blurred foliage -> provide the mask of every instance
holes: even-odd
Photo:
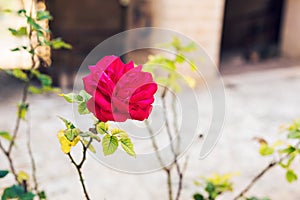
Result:
[[[46,199],[46,195],[44,191],[39,191],[36,179],[34,163],[34,159],[32,153],[28,153],[31,159],[33,174],[32,173],[34,187],[30,187],[29,175],[25,172],[21,171],[17,173],[13,165],[15,158],[11,156],[11,151],[13,146],[14,146],[21,119],[22,120],[26,121],[26,117],[29,106],[27,98],[29,92],[33,94],[40,94],[48,92],[58,92],[59,88],[52,87],[52,78],[46,74],[41,73],[38,68],[41,66],[48,66],[49,63],[39,52],[40,47],[47,47],[51,49],[61,49],[59,48],[71,49],[71,45],[67,44],[60,38],[50,39],[49,34],[52,32],[47,28],[41,25],[47,23],[47,20],[52,20],[53,18],[48,10],[37,10],[35,14],[33,12],[35,5],[35,1],[32,1],[30,10],[21,9],[16,11],[11,9],[0,8],[0,12],[4,14],[9,15],[12,17],[18,16],[20,18],[24,19],[25,24],[17,28],[16,24],[11,24],[16,27],[9,27],[8,30],[13,37],[21,38],[25,38],[29,41],[27,45],[18,46],[10,50],[16,52],[23,51],[27,52],[30,57],[32,62],[30,67],[27,69],[16,68],[8,70],[6,69],[0,69],[9,75],[23,82],[24,84],[21,101],[17,107],[17,115],[18,119],[12,136],[8,131],[0,131],[0,139],[2,139],[8,143],[8,149],[6,149],[1,145],[1,149],[8,160],[11,167],[10,170],[0,170],[0,178],[5,178],[9,173],[15,177],[15,183],[11,186],[6,188],[5,187],[0,200],[16,199],[21,200],[31,200],[36,197],[40,200]],[[1,1],[1,5],[11,6],[12,1]],[[34,81],[34,80],[38,80],[39,84],[38,87]],[[30,148],[28,144],[28,149]]]
[[[181,74],[178,70],[179,66],[188,65],[191,71],[195,71],[196,67],[192,60],[187,60],[186,54],[192,52],[196,50],[196,45],[193,43],[191,43],[184,45],[181,42],[176,36],[170,43],[162,44],[159,46],[168,48],[174,53],[173,58],[168,57],[162,54],[150,55],[147,62],[143,66],[143,71],[151,72],[156,82],[166,87],[166,88],[170,88],[175,92],[180,92],[181,88],[179,84],[179,80],[183,80],[186,84],[193,88],[195,87],[196,83],[195,79],[189,75],[185,75]],[[160,75],[154,72],[160,69],[164,71],[168,74],[166,75]]]
[[[200,179],[202,180],[199,181],[197,180],[194,182],[196,186],[200,187],[200,189],[204,190],[203,192],[194,194],[193,198],[196,200],[214,200],[219,196],[225,192],[232,191],[233,189],[233,184],[230,179],[234,175],[232,174],[226,174],[222,175],[214,173],[211,177],[205,178],[205,177]]]
[[[265,140],[262,138],[258,138],[260,142],[260,147],[259,152],[261,156],[273,156],[276,158],[280,158],[276,164],[278,163],[278,165],[282,167],[286,172],[286,180],[289,182],[293,182],[297,180],[298,176],[295,172],[294,167],[293,169],[292,165],[296,158],[298,158],[300,153],[300,147],[299,149],[300,141],[300,119],[298,119],[291,123],[292,124],[282,125],[280,128],[280,132],[285,136],[285,140],[279,140],[271,144],[270,144]]]

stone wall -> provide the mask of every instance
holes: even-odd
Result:
[[[283,20],[282,27],[281,42],[282,40],[281,46],[282,54],[283,56],[292,57],[300,57],[300,44],[299,40],[300,32],[300,1],[298,0],[286,0],[286,4],[285,4]]]
[[[225,0],[158,0],[160,1],[154,0],[152,3],[152,26],[162,27],[171,29],[179,32],[191,38],[197,42],[204,47],[207,52],[218,65],[219,61],[219,53],[221,44],[222,26],[223,22],[224,6]]]

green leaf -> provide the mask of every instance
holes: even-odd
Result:
[[[17,69],[9,70],[2,70],[7,74],[23,81],[27,81],[28,80],[28,76],[27,75],[23,70],[19,69],[15,68]]]
[[[74,124],[62,117],[58,116],[65,124],[66,128],[68,129],[72,129],[76,128],[74,125]]]
[[[193,197],[194,200],[205,200],[204,196],[198,193],[196,194],[194,194]]]
[[[102,134],[106,134],[108,130],[109,126],[109,124],[104,122],[100,122],[96,124],[96,129],[97,133]]]
[[[287,137],[290,139],[299,139],[300,137],[300,131],[296,130],[291,131],[289,132]]]
[[[294,152],[295,150],[296,152],[296,148],[292,146],[290,146],[284,149],[280,150],[280,153],[285,153],[290,154]]]
[[[20,69],[13,69],[12,72],[12,74],[14,77],[24,81],[27,81],[28,79],[28,78],[27,74]]]
[[[78,95],[74,93],[70,93],[66,94],[60,94],[58,95],[64,97],[64,98],[67,102],[72,103],[77,102],[77,97]]]
[[[297,176],[293,170],[289,169],[290,170],[287,170],[286,174],[286,178],[289,183],[290,183],[297,180],[298,177]]]
[[[1,200],[17,199],[20,200],[33,200],[35,195],[33,193],[29,192],[25,192],[23,188],[24,187],[22,187],[18,185],[14,185],[10,187],[5,189],[3,193],[2,198]]]
[[[105,156],[113,154],[117,149],[118,147],[118,140],[116,136],[111,136],[107,134],[107,135],[104,136],[102,142],[103,152]]]
[[[45,74],[39,74],[37,77],[40,81],[42,85],[42,86],[46,87],[47,86],[51,86],[52,84],[52,78],[49,76]]]
[[[39,88],[32,85],[30,85],[28,89],[29,92],[33,94],[41,94],[51,92],[56,93],[60,92],[60,89],[59,88],[46,86]]]
[[[9,141],[13,140],[12,139],[12,137],[8,132],[4,131],[1,131],[0,133],[0,137],[1,137]]]
[[[266,144],[262,144],[259,150],[259,152],[262,156],[266,156],[271,155],[274,153],[274,148],[271,147]]]
[[[17,13],[20,15],[23,14],[27,15],[26,14],[26,10],[24,9],[20,9],[20,11],[19,9]]]
[[[180,64],[185,62],[185,58],[183,54],[179,54],[177,55],[176,56],[175,60],[177,63],[181,63]]]
[[[15,48],[10,50],[13,52],[20,51],[20,48]]]
[[[11,13],[14,12],[10,9],[3,9],[2,12],[5,13]]]
[[[46,199],[47,198],[46,195],[45,191],[42,191],[38,193],[39,198],[42,199]]]
[[[10,171],[4,170],[0,170],[0,178],[4,178],[9,172]]]
[[[92,96],[85,91],[86,90],[82,90],[78,93],[80,94],[78,95],[82,97],[84,101],[88,101],[91,97]]]
[[[28,35],[27,34],[27,28],[25,27],[21,27],[18,29],[8,28],[8,29],[13,36],[20,37]]]
[[[87,107],[86,104],[86,102],[82,102],[78,104],[78,110],[79,114],[84,115],[85,114],[89,114],[90,112]]]
[[[57,50],[58,49],[64,49],[62,48],[67,49],[72,49],[72,46],[70,44],[66,43],[60,38],[55,38],[57,39],[54,39],[50,41],[50,45],[53,49]]]
[[[52,20],[53,18],[50,14],[50,12],[48,11],[38,11],[36,14],[36,18],[38,21],[43,20]]]
[[[71,142],[81,133],[80,129],[74,128],[70,129],[67,129],[65,132],[65,137]]]
[[[125,152],[131,156],[136,157],[136,154],[134,150],[134,146],[130,138],[126,137],[128,138],[121,138],[120,141],[121,145]]]
[[[36,23],[34,19],[28,16],[27,19],[27,23],[31,26],[33,30],[43,30],[43,28],[37,23]]]
[[[25,103],[21,103],[19,104],[18,105],[18,111],[17,113],[19,117],[23,120],[25,120],[27,111],[29,106],[29,104]]]

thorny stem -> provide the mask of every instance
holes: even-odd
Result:
[[[237,200],[245,195],[253,186],[263,175],[275,166],[277,166],[277,165],[285,160],[290,157],[290,153],[283,156],[279,159],[277,161],[273,161],[266,166],[261,172],[257,174],[245,188],[233,199],[236,200]],[[294,146],[297,146],[297,148],[300,144],[300,142],[299,142]]]
[[[71,161],[71,162],[75,167],[79,177],[82,188],[84,192],[84,194],[86,198],[86,200],[90,200],[89,194],[88,194],[87,190],[83,176],[82,169],[83,165],[86,160],[86,157],[87,151],[92,142],[92,138],[91,138],[88,143],[89,144],[85,145],[81,142],[81,143],[83,147],[83,155],[81,160],[79,164],[77,163],[76,162],[70,153],[67,154]]]

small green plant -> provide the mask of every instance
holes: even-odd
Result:
[[[15,180],[12,186],[5,188],[4,189],[1,199],[4,200],[10,199],[31,200],[35,198],[42,199],[46,199],[46,195],[44,191],[40,189],[38,183],[36,175],[36,165],[31,147],[31,139],[30,120],[28,112],[30,108],[30,103],[28,97],[29,94],[42,94],[48,92],[58,92],[59,88],[52,87],[52,81],[51,77],[40,72],[39,70],[41,66],[46,66],[50,63],[40,53],[41,48],[50,48],[54,49],[65,48],[70,49],[71,46],[59,39],[50,39],[50,30],[42,25],[44,23],[53,18],[47,10],[35,10],[36,2],[32,0],[30,10],[21,9],[15,12],[9,9],[5,10],[5,14],[17,15],[25,20],[26,24],[18,28],[12,27],[7,30],[15,37],[21,37],[25,38],[29,41],[29,45],[24,45],[13,48],[11,51],[16,52],[23,51],[27,52],[31,59],[31,66],[25,69],[17,67],[11,70],[1,69],[7,74],[23,82],[23,89],[21,99],[17,106],[17,114],[16,121],[12,134],[8,131],[0,131],[0,149],[7,159],[10,169],[8,170],[0,170],[0,178],[5,178],[8,174],[12,174]],[[32,180],[29,176],[27,172],[18,171],[14,163],[15,159],[12,154],[17,140],[17,136],[20,131],[27,135],[27,148],[31,163],[31,168]],[[21,122],[27,124],[27,129],[23,130],[20,130],[20,126]],[[36,85],[35,80],[39,80],[39,86]],[[24,153],[22,150],[18,153]]]
[[[268,198],[246,197],[246,193],[270,170],[276,166],[280,166],[285,172],[285,179],[290,183],[298,180],[298,176],[295,172],[295,170],[292,166],[293,162],[299,157],[300,151],[299,144],[300,146],[300,118],[291,123],[280,127],[280,133],[285,135],[285,140],[279,140],[270,144],[265,139],[256,137],[255,139],[260,143],[259,154],[264,157],[271,156],[275,157],[272,162],[271,162],[255,176],[245,188],[238,193],[234,200],[271,200]],[[208,178],[204,179],[204,184],[200,184],[197,180],[195,183],[203,189],[203,187],[207,194],[197,193],[193,196],[195,200],[213,200],[222,194],[227,191],[233,191],[233,184],[230,180],[230,175],[214,175],[214,178]]]

